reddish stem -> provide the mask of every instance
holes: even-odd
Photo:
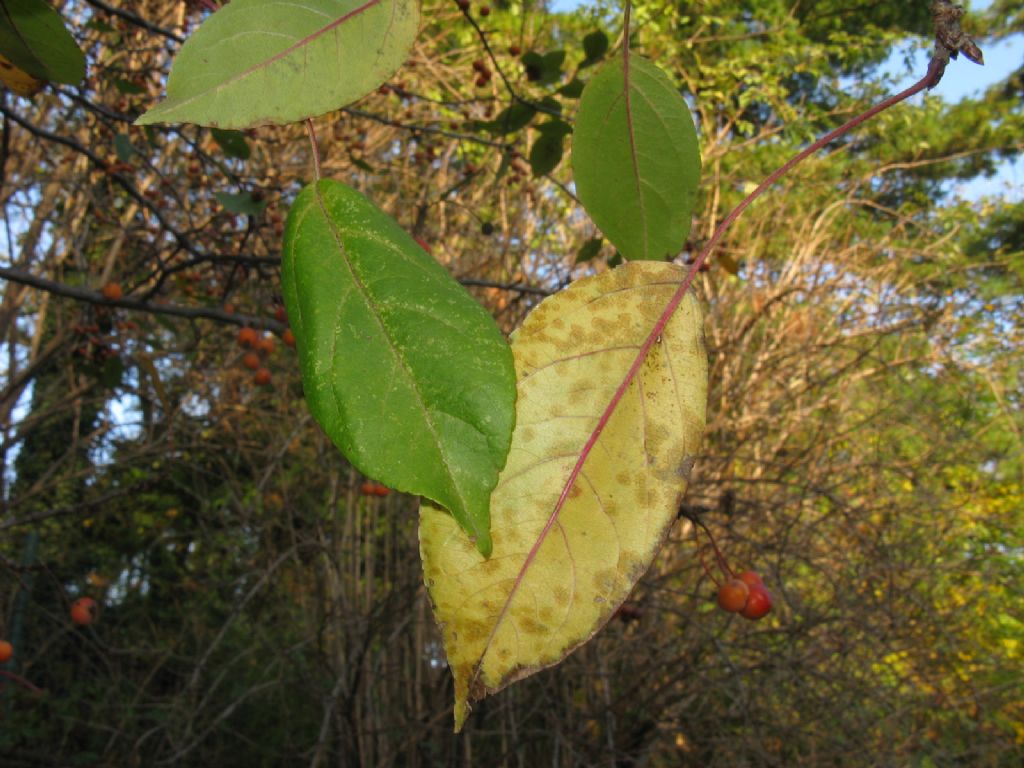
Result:
[[[715,554],[718,567],[727,578],[736,578],[735,572],[731,569],[724,555],[719,548],[713,535],[706,525],[701,520],[694,518],[689,518],[695,525],[695,532],[697,527],[703,530],[707,536]],[[700,555],[703,563],[703,554]]]
[[[563,508],[586,460],[643,363],[645,358],[677,309],[699,270],[726,231],[747,207],[779,179],[803,160],[829,143],[879,113],[936,84],[941,76],[945,64],[939,56],[931,60],[927,74],[911,87],[883,101],[817,140],[770,175],[723,220],[697,257],[686,276],[670,300],[639,350],[625,377],[614,394],[580,453],[549,518],[529,553],[513,588],[513,593]]]
[[[697,528],[695,526],[694,531],[694,537],[697,544],[697,549],[700,562],[703,569],[708,578],[714,583],[716,587],[720,587],[721,584],[708,566],[704,556],[704,545],[700,544]]]
[[[492,629],[491,634],[484,649],[485,653],[510,607],[513,600],[540,548],[556,522],[589,455],[636,375],[649,351],[664,329],[681,302],[699,270],[728,228],[746,208],[776,181],[807,157],[829,143],[875,115],[929,87],[933,87],[941,77],[946,63],[939,55],[931,60],[927,74],[911,87],[883,101],[817,140],[769,176],[723,220],[691,266],[690,270],[668,303],[638,352],[625,377],[618,387],[580,453],[553,509],[543,528],[526,556]],[[712,539],[720,567],[727,574],[733,573]],[[624,33],[628,36],[628,26]]]
[[[39,688],[20,675],[0,668],[0,676],[5,677],[23,685],[36,695],[41,696],[45,695],[45,691]]]

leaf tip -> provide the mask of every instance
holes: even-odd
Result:
[[[489,559],[492,553],[493,547],[493,543],[489,531],[485,530],[477,530],[474,536],[476,548],[485,559]]]
[[[460,733],[464,726],[471,711],[471,707],[469,703],[469,688],[468,681],[456,674],[455,679],[454,729],[453,727],[453,733]]]
[[[151,125],[162,121],[158,117],[154,117],[153,113],[155,112],[157,108],[148,110],[138,117],[135,120],[132,124],[136,126],[140,126]]]

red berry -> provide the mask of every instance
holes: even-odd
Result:
[[[389,489],[385,486],[380,484],[374,485],[374,495],[381,497],[386,497],[390,493]]]
[[[509,47],[508,51],[511,56],[517,57],[522,53],[520,46],[514,44]]]
[[[73,623],[79,626],[87,626],[91,624],[95,621],[97,610],[97,605],[95,600],[90,597],[83,597],[76,600],[72,605],[70,612],[70,616]]]
[[[749,586],[763,585],[763,581],[759,575],[756,572],[748,570],[739,574],[738,578],[744,582]]]
[[[259,338],[256,330],[246,327],[239,330],[236,338],[239,345],[245,347],[254,347]]]
[[[256,347],[257,351],[264,355],[269,355],[273,353],[275,346],[273,339],[269,336],[263,336],[257,340],[255,347]]]
[[[415,238],[416,242],[426,251],[430,254],[430,248],[426,242],[426,241],[421,238]]]
[[[485,76],[481,74],[475,80],[475,85],[478,87],[483,87],[487,85],[490,79],[490,78]]]
[[[282,340],[287,346],[291,347],[295,347],[295,338],[294,334],[290,328],[286,328],[282,334]]]
[[[13,645],[8,641],[4,640],[0,640],[0,664],[4,664],[12,658],[13,654]]]
[[[360,487],[360,493],[365,496],[375,495],[376,484],[371,482],[363,482]]]
[[[482,59],[477,59],[472,62],[472,68],[479,73],[483,73],[487,72],[487,68],[485,63]]]
[[[282,306],[278,305],[275,309],[274,313],[275,319],[279,322],[283,323],[287,321],[287,314],[285,308]]]
[[[730,612],[739,612],[743,610],[748,602],[749,588],[745,582],[739,579],[734,578],[723,583],[719,589],[717,598],[719,606],[724,610]]]
[[[745,607],[741,610],[741,615],[752,620],[758,620],[770,612],[772,607],[772,597],[766,588],[760,583],[749,588],[749,593]]]
[[[260,386],[265,386],[271,384],[272,376],[270,371],[264,368],[260,368],[254,375],[254,383]]]
[[[470,8],[470,4],[469,0],[457,0],[457,5],[462,12],[468,12]]]
[[[110,301],[119,301],[123,296],[123,292],[121,286],[116,283],[108,283],[102,287],[102,294],[104,298]]]
[[[482,6],[479,11],[480,16],[485,17],[489,16],[490,12],[490,8],[487,6]]]
[[[243,356],[242,361],[243,366],[253,371],[258,370],[261,366],[261,361],[260,356],[253,352],[249,352]]]

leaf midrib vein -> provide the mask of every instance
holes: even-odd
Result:
[[[294,52],[332,31],[348,20],[379,4],[383,0],[367,0],[367,2],[339,18],[301,39],[291,46],[276,54],[221,82],[190,97],[175,101],[173,107],[177,109],[209,95],[218,93],[225,88],[236,83],[290,55]]]
[[[468,505],[458,485],[448,468],[449,458],[444,449],[443,443],[431,416],[433,411],[428,408],[407,361],[393,341],[388,332],[388,328],[372,300],[364,284],[357,274],[347,254],[340,236],[328,212],[318,184],[313,188],[318,204],[341,256],[351,276],[353,283],[362,296],[372,316],[378,324],[389,348],[405,373],[411,388],[424,414],[424,420],[433,439],[436,447],[443,460],[442,464],[448,477],[451,489],[462,506],[462,510],[468,514]],[[334,330],[334,337],[336,345],[338,327],[336,320]]]

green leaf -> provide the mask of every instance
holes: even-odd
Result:
[[[595,237],[588,240],[583,244],[577,252],[575,263],[578,264],[590,261],[600,253],[603,242],[603,238],[599,237]]]
[[[570,82],[558,89],[558,93],[568,98],[576,99],[580,97],[584,89],[584,82],[574,77]]]
[[[562,105],[559,100],[551,96],[546,96],[540,101],[540,106],[547,110],[547,114],[562,114]]]
[[[700,158],[695,126],[686,104],[665,73],[646,59],[631,55],[628,82],[621,57],[608,62],[587,85],[581,99],[573,138],[572,159],[577,195],[596,224],[626,259],[671,259],[683,248],[689,230],[699,182]]]
[[[229,157],[246,160],[250,157],[251,151],[247,141],[243,133],[236,131],[213,128],[211,131],[212,137],[225,154]]]
[[[115,87],[121,94],[137,94],[144,93],[146,89],[143,87],[127,80],[121,78],[114,80]]]
[[[85,57],[66,28],[60,15],[44,0],[0,0],[0,54],[24,72],[40,80],[69,84],[76,84],[85,77]]]
[[[564,137],[572,132],[571,126],[563,120],[559,119],[551,119],[537,126],[537,129],[541,134],[559,137]]]
[[[534,176],[538,177],[546,175],[555,169],[560,162],[564,153],[564,137],[548,134],[543,134],[532,145],[529,156],[529,162]]]
[[[287,124],[335,110],[366,95],[388,79],[406,59],[418,30],[419,8],[417,0],[235,0],[211,15],[185,44],[176,58],[167,84],[167,98],[137,120],[137,124],[189,122],[226,128],[245,128],[263,124]]]
[[[565,50],[556,50],[542,55],[533,51],[527,52],[522,58],[528,80],[544,85],[557,81],[561,75],[561,68],[566,56]]]
[[[564,151],[564,137],[571,132],[570,126],[562,120],[552,120],[538,126],[538,131],[542,134],[533,144],[530,151],[529,160],[534,176],[539,177],[547,174],[554,170],[561,161]]]
[[[481,122],[480,127],[495,135],[504,135],[518,131],[527,126],[532,120],[536,114],[536,110],[532,107],[522,103],[516,102],[499,113],[493,121]]]
[[[361,158],[355,157],[351,157],[350,162],[356,167],[368,173],[372,173],[374,170],[372,166],[367,162]]]
[[[446,507],[485,557],[491,552],[489,498],[508,453],[514,420],[515,381],[511,350],[491,317],[406,231],[359,193],[337,182],[324,180],[302,190],[288,216],[282,261],[283,296],[296,339],[307,402],[315,418],[349,461],[364,474],[398,490],[426,497]]]
[[[606,53],[609,47],[609,41],[607,36],[602,30],[597,30],[585,36],[583,40],[585,59],[580,66],[585,67],[590,66],[598,62]]]
[[[135,154],[135,150],[128,135],[121,133],[117,133],[114,138],[114,145],[115,153],[121,163],[128,163]]]
[[[248,215],[258,215],[267,207],[267,201],[260,196],[259,200],[253,192],[234,193],[216,192],[215,197],[224,209],[230,213]]]

